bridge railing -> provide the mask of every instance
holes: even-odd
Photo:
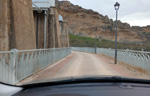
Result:
[[[95,48],[89,47],[71,47],[71,50],[74,51],[84,52],[95,53]]]
[[[150,52],[139,51],[127,50],[118,50],[117,56],[117,60],[124,63],[134,67],[141,68],[141,69],[146,71],[144,72],[148,72],[150,75]],[[98,48],[96,49],[97,53],[98,54],[102,54],[112,57],[113,59],[115,55],[115,51],[114,49],[110,49],[109,47],[109,49],[105,48]],[[83,48],[77,47],[72,47],[72,51],[78,51],[82,50],[82,52],[88,52],[93,53],[95,52],[95,48],[81,47]],[[89,50],[91,51],[88,51]]]
[[[16,50],[16,49],[9,51],[0,51],[0,82],[6,83],[9,84],[15,84],[31,75],[43,69],[52,64],[65,57],[71,53],[71,48],[53,48],[51,49],[44,49],[26,50]]]

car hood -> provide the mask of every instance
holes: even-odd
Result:
[[[85,83],[103,83],[107,82],[106,83],[110,82],[119,83],[119,82],[122,83],[143,83],[150,84],[150,80],[141,79],[129,78],[125,77],[113,76],[83,76],[85,77],[81,76],[83,77],[69,77],[61,78],[53,79],[45,81],[41,81],[37,83],[38,82],[32,82],[29,84],[21,85],[20,87],[28,88],[29,86],[29,88],[33,87],[44,86],[51,86],[65,84],[70,84]]]

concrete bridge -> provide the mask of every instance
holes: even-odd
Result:
[[[118,50],[118,65],[113,64],[114,51],[113,49],[97,48],[97,54],[94,54],[96,49],[92,48],[83,47],[85,48],[74,47],[70,48],[69,45],[68,31],[67,22],[63,21],[63,17],[59,13],[58,8],[60,7],[55,6],[54,0],[48,0],[49,2],[48,6],[42,6],[34,3],[39,3],[37,2],[32,2],[32,0],[0,0],[0,60],[0,82],[11,84],[22,84],[32,82],[41,81],[41,78],[49,80],[49,79],[61,77],[67,77],[97,75],[112,75],[140,78],[149,78],[150,70],[150,52],[146,52],[129,50]]]
[[[81,52],[77,51],[72,51],[72,53],[66,57],[50,66],[40,71],[24,80],[18,83],[18,84],[33,83],[37,82],[48,81],[51,79],[63,78],[70,77],[79,77],[96,76],[120,76],[132,78],[149,79],[150,79],[150,76],[147,74],[139,70],[137,70],[129,66],[126,66],[120,62],[117,63],[119,64],[114,64],[114,61],[111,59],[101,54],[96,54],[88,52]],[[90,48],[89,51],[94,52],[94,48]],[[75,50],[75,48],[72,48],[72,50]],[[104,49],[108,51],[110,49]],[[88,50],[86,49],[85,49],[86,51]],[[82,50],[83,51],[83,47]]]
[[[74,47],[70,48],[57,48],[43,49],[25,50],[21,50],[1,51],[0,54],[0,82],[2,82],[12,84],[23,84],[33,82],[43,81],[57,78],[81,76],[103,76],[108,75],[129,77],[132,78],[141,78],[150,79],[149,72],[150,74],[150,67],[149,63],[150,59],[149,56],[149,52],[141,52],[129,50],[118,50],[118,64],[114,64],[113,56],[114,54],[114,50],[112,49],[97,48],[97,54],[95,54],[95,48],[81,47],[83,48],[77,47]]]

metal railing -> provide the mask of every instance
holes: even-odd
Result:
[[[26,50],[18,50],[14,49],[10,51],[0,51],[0,82],[6,83],[9,84],[15,84],[31,75],[43,69],[52,64],[65,57],[71,53],[71,48],[53,48],[51,49],[44,49]]]
[[[139,51],[127,50],[118,50],[118,55],[117,53],[118,57],[117,60],[124,63],[131,65],[131,66],[141,68],[141,69],[147,71],[150,75],[150,52]],[[113,58],[114,58],[115,54],[115,50],[114,49],[110,49],[109,47],[109,49],[105,48],[97,48],[96,51],[97,49],[97,54],[104,54]],[[89,52],[92,53],[96,52],[95,51],[94,52],[95,48],[81,47],[70,47],[72,48],[72,51]]]
[[[84,52],[95,53],[95,48],[89,47],[71,47],[71,50],[74,51]]]

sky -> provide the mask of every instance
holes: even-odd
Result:
[[[113,0],[67,0],[76,5],[78,5],[82,7],[87,9],[91,9],[98,12],[103,15],[105,16],[106,15],[111,19],[115,20],[116,16],[116,11],[115,13],[114,5],[116,2],[120,3],[120,7],[118,13],[118,19],[122,21],[122,22],[126,22],[130,24],[132,26],[145,26],[150,25],[150,0],[117,0],[119,1]]]

